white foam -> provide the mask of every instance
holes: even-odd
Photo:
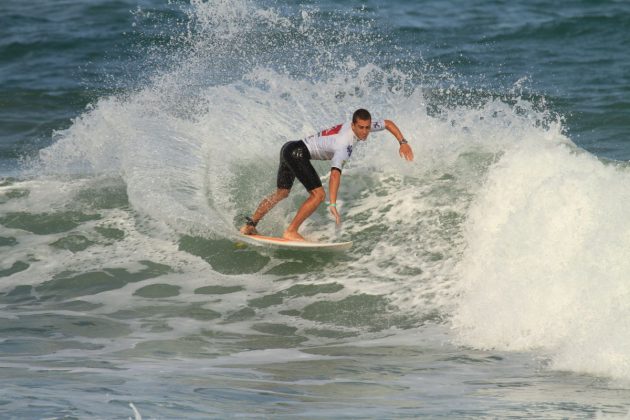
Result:
[[[630,265],[626,255],[630,242],[630,222],[626,214],[630,204],[630,175],[625,167],[603,163],[592,156],[556,142],[530,141],[508,150],[490,172],[484,186],[470,209],[465,233],[467,248],[456,274],[461,278],[460,301],[452,320],[463,344],[507,350],[527,350],[538,349],[551,356],[554,368],[626,378],[630,378],[630,322],[630,287],[627,281]]]

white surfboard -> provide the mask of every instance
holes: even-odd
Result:
[[[314,250],[325,251],[344,251],[350,249],[353,243],[352,241],[342,242],[322,242],[300,241],[296,241],[288,240],[283,238],[258,235],[244,235],[245,237],[250,239],[257,244],[272,246],[274,247],[288,249]]]

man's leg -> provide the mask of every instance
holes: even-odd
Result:
[[[297,231],[301,225],[318,207],[325,199],[326,195],[325,191],[323,187],[318,187],[308,192],[309,196],[299,209],[293,220],[283,234],[283,238],[293,240],[305,240]]]
[[[278,188],[275,192],[268,196],[263,199],[252,216],[252,220],[257,223],[274,207],[281,201],[287,197],[290,193],[290,189]],[[245,224],[240,230],[241,233],[248,235],[252,234],[256,234],[256,227],[249,224]]]

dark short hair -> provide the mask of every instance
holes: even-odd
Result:
[[[352,123],[356,123],[358,119],[359,120],[365,121],[367,120],[371,120],[371,116],[370,112],[365,109],[357,109],[354,113],[352,119]]]

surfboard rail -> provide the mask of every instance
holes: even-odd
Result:
[[[242,235],[246,238],[250,239],[249,243],[260,245],[272,246],[277,248],[288,249],[314,250],[323,251],[344,251],[350,249],[353,243],[352,241],[340,242],[324,242],[302,241],[294,241],[278,237],[273,237],[255,234],[257,235]]]

